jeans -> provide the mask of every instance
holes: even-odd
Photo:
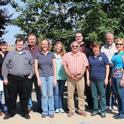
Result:
[[[124,117],[124,87],[120,86],[120,82],[121,78],[113,78],[113,82],[114,88],[116,92],[118,103],[118,111],[121,116]]]
[[[105,94],[104,81],[103,81],[93,80],[95,81],[91,81],[91,90],[93,101],[93,110],[95,111],[99,111],[99,109],[101,113],[106,113],[106,99]]]
[[[42,93],[41,97],[42,107],[41,105],[42,108],[42,112],[43,110],[42,114],[45,115],[53,115],[54,113],[54,103],[53,88],[53,76],[48,76],[50,77],[40,77],[42,83],[41,84],[41,95]]]
[[[57,80],[57,84],[54,88],[54,105],[55,109],[59,109],[63,107],[63,96],[65,81],[67,80]]]

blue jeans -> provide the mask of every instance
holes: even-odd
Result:
[[[121,78],[113,78],[113,82],[114,88],[116,92],[118,103],[118,111],[120,115],[120,116],[124,117],[124,87],[120,86],[120,82]]]
[[[42,93],[41,98],[42,106],[41,106],[43,111],[42,114],[45,115],[53,115],[54,113],[54,103],[53,88],[53,76],[48,76],[50,77],[40,77],[42,83],[41,84],[41,95]]]
[[[106,99],[105,94],[104,81],[93,80],[95,81],[91,81],[91,90],[93,101],[93,111],[99,111],[99,109],[101,113],[106,113]]]
[[[54,88],[54,105],[55,109],[59,109],[63,107],[63,96],[65,81],[67,80],[57,80],[57,84]]]

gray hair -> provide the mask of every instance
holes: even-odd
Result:
[[[106,37],[110,36],[110,34],[113,38],[114,40],[114,34],[111,32],[107,32],[105,36]]]

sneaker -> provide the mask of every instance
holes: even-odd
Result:
[[[64,113],[64,111],[61,107],[59,110],[59,112]]]
[[[42,114],[42,118],[46,118],[46,115]]]
[[[59,109],[57,109],[56,108],[55,113],[59,113]]]
[[[112,108],[115,112],[116,111],[119,109],[114,105],[113,104]]]
[[[49,118],[54,118],[54,114],[53,114],[49,116],[51,117]]]

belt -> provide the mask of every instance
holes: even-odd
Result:
[[[30,74],[26,75],[15,75],[9,74],[7,75],[12,77],[19,78],[27,78],[29,75]]]

